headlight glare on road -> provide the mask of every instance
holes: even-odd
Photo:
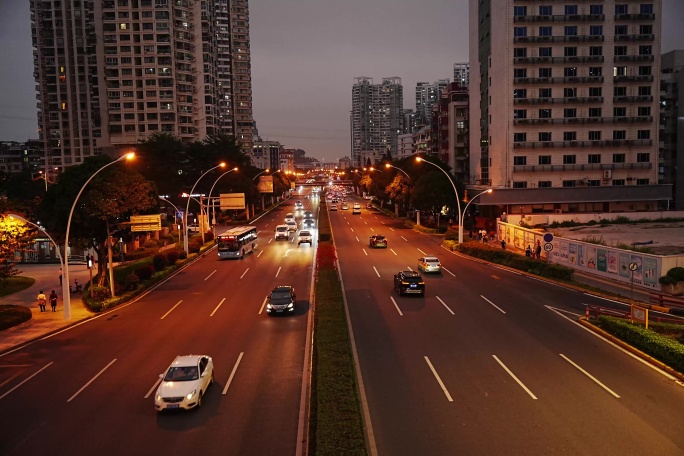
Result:
[[[187,395],[186,397],[188,400],[193,399],[191,398],[195,396],[197,390],[196,389],[194,390]]]

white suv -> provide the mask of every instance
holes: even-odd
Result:
[[[298,235],[298,245],[300,245],[303,243],[308,243],[311,247],[312,243],[312,236],[310,231],[306,230],[301,230]]]
[[[278,240],[283,239],[288,240],[289,238],[289,229],[288,225],[277,225],[275,231],[274,239],[277,241]]]

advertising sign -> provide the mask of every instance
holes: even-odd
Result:
[[[260,176],[258,184],[258,191],[261,193],[273,193],[274,189],[273,176],[269,175],[270,176]]]
[[[245,193],[229,193],[227,194],[220,194],[220,210],[234,210],[245,209]]]
[[[151,215],[146,215],[130,216],[130,223],[131,231],[135,232],[158,231],[161,230],[161,214],[155,214]]]

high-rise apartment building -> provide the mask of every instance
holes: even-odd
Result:
[[[356,77],[352,90],[352,111],[350,115],[350,123],[352,138],[352,161],[359,167],[360,151],[374,151],[384,155],[389,151],[393,156],[397,155],[398,146],[396,137],[403,132],[403,88],[400,77],[383,78],[382,84],[374,84],[372,78],[364,77]]]
[[[442,79],[433,83],[423,82],[417,82],[415,90],[415,99],[416,125],[430,125],[432,121],[432,107],[435,106],[439,99],[441,92],[446,88],[449,83],[449,79]]]
[[[660,90],[660,147],[658,171],[658,178],[660,183],[673,185],[673,204],[671,208],[684,211],[684,123],[680,120],[684,114],[684,50],[675,50],[662,55]]]
[[[457,180],[467,184],[470,182],[469,161],[469,107],[468,88],[457,82],[452,82],[443,90],[437,103],[433,109],[433,116],[432,137],[436,143],[433,148],[438,155],[440,160],[448,164]]]
[[[248,152],[251,148],[253,121],[252,114],[248,14],[248,0],[217,0],[206,2],[191,0],[115,0],[87,1],[31,0],[32,30],[41,140],[45,143],[46,165],[63,167],[80,163],[85,157],[131,147],[155,132],[171,133],[184,141],[197,141],[220,132],[236,137]]]
[[[469,85],[470,71],[470,65],[467,61],[462,63],[454,63],[453,72],[453,81],[462,87],[466,87]]]
[[[607,0],[591,2],[564,1],[542,2],[530,0],[470,0],[470,62],[473,69],[470,80],[470,120],[480,128],[471,128],[471,167],[478,183],[498,188],[487,201],[496,201],[511,212],[594,212],[652,210],[669,198],[670,188],[657,183],[660,43],[661,27],[661,0]]]

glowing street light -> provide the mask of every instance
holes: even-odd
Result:
[[[386,163],[385,166],[387,169],[392,168],[396,169],[401,172],[411,181],[411,177],[402,169],[393,165]]]
[[[226,165],[226,163],[222,162],[216,166],[211,168],[202,174],[197,180],[190,191],[189,196],[193,194],[196,186],[203,177],[210,172],[218,168],[224,168]],[[186,210],[184,214],[184,227],[187,227],[187,215],[189,210],[190,196],[188,198],[186,206]],[[184,250],[187,256],[189,254],[189,250],[188,239],[187,232],[184,238]]]
[[[463,231],[462,216],[460,204],[460,199],[455,185],[453,181],[449,175],[446,171],[436,164],[421,157],[416,157],[416,163],[424,162],[429,164],[435,167],[441,171],[445,175],[452,186],[455,194],[458,210],[459,237],[458,241],[460,245],[463,241]]]
[[[69,240],[70,226],[73,214],[79,198],[90,181],[100,172],[110,166],[122,160],[132,160],[135,156],[135,152],[130,152],[105,165],[96,171],[83,185],[76,197],[73,204],[69,215],[64,243],[65,249],[65,254],[66,258],[63,265],[63,283],[66,283],[66,286],[63,285],[64,320],[68,320],[71,318],[70,305],[70,288],[68,261],[68,254],[66,250],[69,248]]]
[[[235,171],[238,171],[238,167],[229,170],[221,174],[216,180],[212,186],[208,195],[208,205],[212,207],[213,210],[213,206],[211,202],[211,197],[213,190],[219,179],[228,174]],[[212,225],[216,225],[215,209],[212,213],[213,218],[213,222]],[[204,242],[204,232],[205,231],[201,230],[203,244]]]

